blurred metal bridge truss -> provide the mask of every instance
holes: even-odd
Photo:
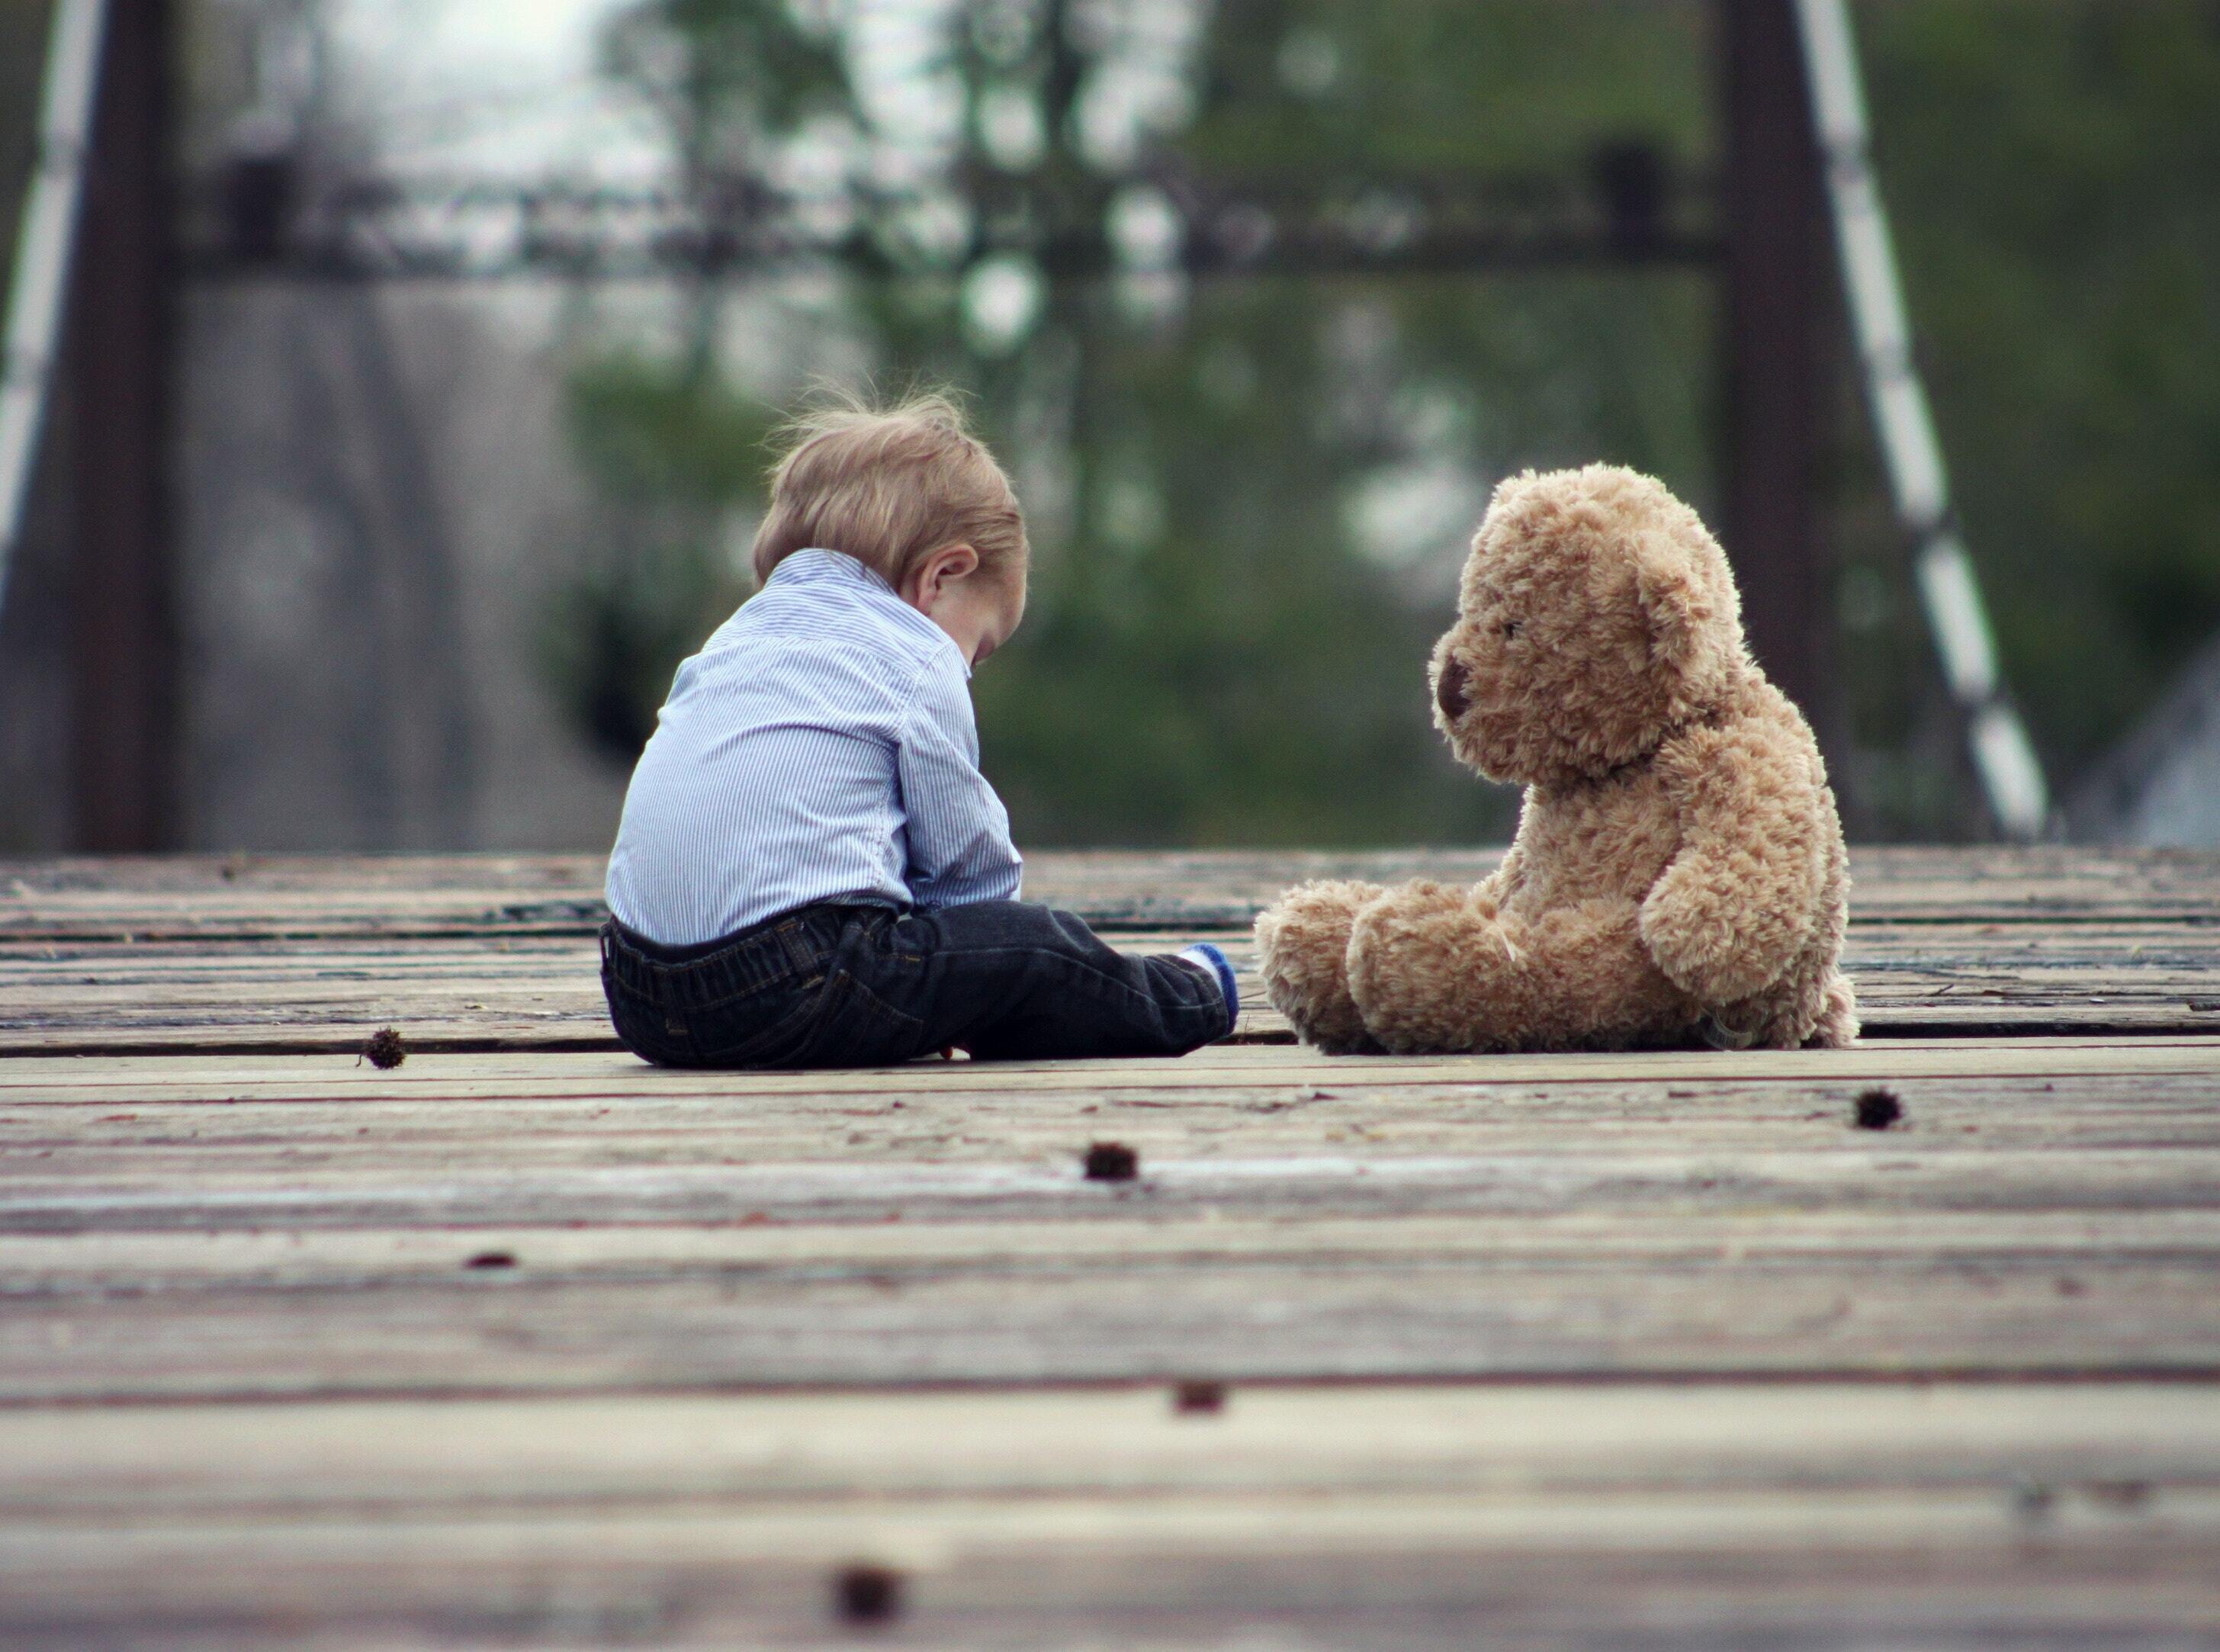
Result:
[[[1176,270],[1191,276],[1460,273],[1593,265],[1707,265],[1722,252],[1711,185],[1674,179],[1652,149],[1613,144],[1593,155],[1586,177],[1370,178],[1344,188],[1300,181],[1231,181],[1162,171],[1057,187],[982,173],[932,194],[801,196],[752,176],[720,176],[694,190],[600,188],[570,183],[310,174],[289,158],[242,158],[187,190],[182,249],[186,271],[199,279],[305,278],[338,281],[739,280],[832,266],[879,277],[949,275],[998,254],[1029,257],[1051,280]],[[1145,235],[1119,235],[1119,221],[1144,224]]]

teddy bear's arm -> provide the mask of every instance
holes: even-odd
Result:
[[[1725,729],[1698,728],[1677,739],[1660,757],[1660,766],[1681,816],[1681,847],[1642,904],[1641,934],[1644,944],[1667,978],[1709,1005],[1731,1004],[1761,992],[1780,977],[1808,939],[1824,868],[1818,826],[1821,813],[1809,754],[1787,730],[1745,722]]]

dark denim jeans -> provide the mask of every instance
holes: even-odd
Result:
[[[655,945],[611,921],[602,932],[602,980],[616,1033],[630,1050],[658,1065],[718,1068],[811,1068],[892,1064],[957,1045],[982,1060],[1182,1054],[1231,1032],[1224,994],[1212,970],[1174,957],[1124,955],[1106,945],[1075,915],[1034,904],[991,901],[908,913],[872,906],[819,906],[800,909],[725,940],[680,950]]]

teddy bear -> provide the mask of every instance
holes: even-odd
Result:
[[[1854,992],[1838,964],[1847,915],[1846,853],[1836,806],[1811,728],[1748,653],[1729,564],[1697,514],[1654,479],[1614,465],[1508,477],[1495,489],[1462,573],[1456,618],[1430,663],[1436,721],[1459,760],[1488,777],[1525,787],[1517,838],[1495,873],[1475,887],[1318,881],[1291,889],[1258,917],[1256,932],[1268,994],[1304,1040],[1330,1052],[1453,1052],[1682,1046],[1842,1047],[1858,1032]]]

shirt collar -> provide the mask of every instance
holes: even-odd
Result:
[[[926,642],[939,644],[953,652],[968,681],[972,670],[952,638],[932,620],[907,603],[884,577],[851,555],[819,546],[796,550],[780,560],[765,583],[765,590],[775,585],[795,586],[824,583],[845,583],[861,588],[878,601],[874,604],[895,623],[904,626]]]

